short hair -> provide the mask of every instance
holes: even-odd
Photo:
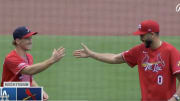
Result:
[[[12,43],[12,45],[16,46],[17,45],[16,40],[13,40]]]

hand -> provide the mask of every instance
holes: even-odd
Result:
[[[91,50],[89,50],[87,46],[82,43],[81,42],[81,47],[82,45],[83,49],[77,50],[74,51],[73,55],[78,58],[88,58],[90,55]]]
[[[44,90],[43,92],[43,101],[48,101],[49,96],[48,95]]]
[[[172,97],[167,101],[175,101],[177,100],[173,97]]]
[[[57,62],[65,56],[65,48],[62,47],[57,50],[55,48],[52,54],[51,58],[53,62],[53,63]]]

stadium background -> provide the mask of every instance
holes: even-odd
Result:
[[[0,0],[0,48],[1,46],[0,55],[0,73],[2,73],[3,60],[6,54],[10,52],[13,48],[11,44],[12,40],[12,32],[16,27],[24,25],[33,31],[39,32],[39,34],[33,38],[33,51],[29,52],[34,56],[34,63],[37,63],[46,59],[51,56],[52,49],[62,46],[66,47],[66,56],[58,63],[54,65],[44,72],[41,73],[34,76],[35,80],[43,87],[49,95],[51,100],[78,100],[101,101],[140,101],[140,89],[139,85],[138,72],[136,67],[132,69],[125,64],[121,65],[114,65],[102,63],[91,59],[77,59],[72,56],[72,52],[76,49],[81,48],[80,43],[82,42],[88,45],[90,49],[99,52],[107,52],[118,53],[127,50],[140,43],[139,38],[131,35],[137,28],[137,26],[142,20],[151,19],[158,21],[161,29],[160,35],[162,40],[167,41],[172,44],[180,50],[180,40],[179,42],[180,34],[180,13],[177,13],[175,9],[177,5],[180,1],[176,0]]]

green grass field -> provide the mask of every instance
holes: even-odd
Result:
[[[53,48],[57,48],[63,45],[66,49],[66,56],[59,62],[49,68],[45,71],[34,76],[35,80],[37,81],[39,85],[43,86],[46,91],[49,95],[51,100],[64,100],[68,101],[72,100],[81,101],[79,100],[98,101],[140,101],[141,96],[140,95],[140,89],[138,75],[137,67],[132,69],[127,64],[117,65],[107,64],[100,62],[94,60],[89,58],[83,59],[78,59],[73,57],[72,54],[73,51],[81,48],[80,43],[82,42],[88,46],[91,49],[97,52],[102,52],[119,53],[129,49],[135,45],[140,44],[139,37],[131,36],[50,36],[46,35],[40,36],[38,35],[33,38],[33,47],[31,53],[34,58],[34,63],[37,63],[49,58],[51,55]],[[2,68],[3,60],[6,54],[10,52],[14,47],[11,45],[12,37],[7,35],[0,35],[0,44],[1,48],[0,53],[0,67],[1,65],[0,73],[2,73]],[[164,36],[160,38],[172,44],[180,50],[180,36]]]

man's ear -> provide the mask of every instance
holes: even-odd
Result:
[[[15,40],[17,45],[20,44],[21,40],[19,39],[17,39]]]

